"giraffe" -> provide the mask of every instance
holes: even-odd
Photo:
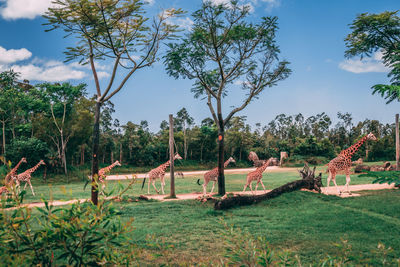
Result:
[[[117,160],[112,164],[106,167],[99,170],[98,172],[99,182],[103,183],[102,184],[102,188],[104,191],[105,185],[105,177],[106,179],[105,173],[108,173],[113,167],[117,166],[121,166],[120,162]]]
[[[30,187],[33,195],[35,195],[31,182],[31,176],[33,172],[37,170],[40,166],[41,165],[45,165],[44,161],[42,160],[40,160],[35,166],[27,170],[26,171],[15,176],[14,177],[15,183],[16,181],[16,185],[19,189],[21,181],[22,182],[26,182],[25,183],[24,191],[26,187],[28,183]]]
[[[148,184],[148,194],[150,194],[150,184],[151,182],[153,186],[157,193],[158,195],[159,193],[155,185],[156,178],[160,178],[161,182],[161,190],[164,195],[164,190],[165,182],[164,178],[166,170],[170,165],[172,161],[168,160],[168,161],[163,164],[162,164],[156,168],[152,169],[147,175],[149,179]],[[176,159],[182,160],[182,158],[177,152],[172,160],[178,160]],[[142,184],[142,188],[143,188],[145,183],[146,177],[145,177]]]
[[[351,194],[349,189],[350,177],[350,170],[352,163],[351,158],[363,143],[367,140],[372,140],[374,141],[378,139],[372,134],[374,133],[370,133],[363,137],[356,143],[348,148],[340,152],[338,156],[330,161],[327,165],[329,174],[327,180],[327,188],[329,188],[330,182],[332,180],[336,188],[339,195],[343,192],[338,189],[335,178],[338,171],[345,170],[346,179],[346,183],[345,185],[348,193]]]
[[[211,195],[213,191],[216,183],[218,179],[218,167],[215,168],[209,171],[204,174],[204,182],[202,186],[203,186],[203,195],[206,195],[206,188],[209,182],[212,181],[213,181],[213,185],[210,193]],[[226,161],[224,163],[224,168],[226,168],[229,164],[230,162],[235,163],[236,161],[231,157]],[[200,186],[200,179],[198,179],[197,182]]]
[[[264,171],[268,166],[270,163],[272,159],[272,157],[264,162],[262,166],[258,167],[257,169],[249,173],[248,174],[246,179],[247,181],[245,186],[244,187],[243,192],[245,192],[246,188],[249,186],[252,193],[255,194],[252,189],[252,184],[251,186],[252,181],[257,181],[257,183],[255,189],[255,193],[257,190],[258,185],[260,182],[264,190],[265,193],[266,191],[265,187],[261,179]]]
[[[8,185],[11,181],[12,183],[13,179],[17,174],[17,170],[22,163],[27,163],[26,159],[27,158],[23,157],[21,159],[15,167],[6,175],[5,180],[5,184]]]

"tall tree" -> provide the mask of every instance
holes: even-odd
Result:
[[[375,14],[363,13],[357,16],[357,17],[350,26],[351,32],[345,39],[347,49],[345,52],[345,56],[349,58],[356,56],[371,56],[375,51],[380,51],[383,55],[382,59],[384,64],[391,69],[388,75],[390,77],[391,84],[387,85],[381,84],[374,85],[372,88],[374,93],[378,93],[387,100],[387,104],[395,100],[400,101],[400,18],[397,11],[391,12],[387,11],[379,14]]]
[[[182,128],[183,133],[184,149],[184,158],[186,161],[187,157],[188,149],[187,130],[189,128],[193,125],[194,121],[193,117],[190,116],[186,109],[187,108],[183,108],[177,112],[176,121],[176,125]]]
[[[103,103],[108,100],[121,90],[130,77],[138,70],[151,66],[157,59],[158,50],[162,41],[173,37],[178,27],[170,23],[170,18],[182,13],[181,9],[166,9],[154,18],[151,25],[147,24],[148,18],[144,17],[143,2],[135,0],[54,0],[55,7],[49,9],[44,17],[49,21],[45,24],[50,26],[49,31],[60,28],[66,32],[66,36],[71,36],[79,40],[76,46],[67,48],[66,54],[67,60],[77,60],[82,64],[90,64],[96,89],[96,103],[93,136],[92,163],[92,192],[91,199],[93,203],[97,205],[98,199],[97,181],[98,173],[99,133],[100,109]],[[95,62],[101,60],[106,60],[113,63],[111,74],[103,89],[100,84]],[[123,74],[121,80],[114,84],[118,72]],[[120,71],[121,67],[125,71]]]
[[[250,9],[247,5],[240,6],[237,1],[232,1],[228,4],[215,5],[210,1],[204,1],[201,8],[193,13],[194,23],[192,29],[180,43],[169,44],[169,50],[165,58],[168,74],[176,78],[187,78],[195,80],[192,90],[196,97],[205,96],[213,119],[218,128],[218,191],[220,195],[225,195],[224,162],[224,134],[225,126],[234,114],[242,110],[266,88],[274,85],[279,81],[287,78],[291,71],[286,67],[289,63],[285,61],[278,62],[279,49],[275,41],[275,35],[277,28],[277,17],[263,17],[259,23],[255,24],[247,20]],[[228,91],[235,82],[241,82],[241,87],[246,93],[242,103],[228,112],[224,118],[223,113],[223,98],[228,95]]]
[[[50,116],[58,134],[56,135],[49,134],[49,136],[57,147],[57,150],[63,166],[65,175],[67,175],[67,171],[66,148],[70,138],[74,133],[75,128],[71,127],[73,122],[71,118],[73,113],[74,105],[77,101],[80,98],[85,94],[86,86],[84,83],[77,86],[74,86],[68,83],[56,84],[45,83],[37,86],[42,89],[41,90],[48,105],[48,113]]]

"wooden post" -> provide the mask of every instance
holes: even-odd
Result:
[[[170,198],[176,198],[175,192],[174,169],[174,139],[173,120],[173,116],[171,113],[169,116],[169,140],[170,160],[170,178],[171,182],[170,187]]]
[[[396,170],[399,171],[400,169],[400,150],[399,133],[399,114],[396,114],[395,118],[396,126]]]

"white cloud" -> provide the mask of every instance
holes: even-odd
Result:
[[[62,64],[61,65],[45,66],[46,65],[41,66],[30,64],[26,65],[14,65],[9,68],[13,69],[16,73],[17,72],[21,73],[20,77],[23,79],[38,81],[58,82],[65,81],[73,79],[81,79],[88,75],[84,71],[74,69],[70,66]]]
[[[52,0],[5,0],[5,4],[0,9],[0,15],[5,19],[18,19],[22,18],[33,19],[38,16],[43,15],[52,4],[51,3]]]
[[[32,55],[32,53],[28,50],[24,48],[18,49],[13,49],[7,50],[4,48],[0,46],[0,64],[8,64],[27,59],[31,57]]]
[[[194,23],[189,17],[184,17],[186,18],[177,18],[167,19],[166,22],[170,24],[177,25],[182,29],[187,30],[191,30]]]
[[[389,68],[385,66],[382,62],[382,53],[380,52],[376,52],[373,56],[369,58],[365,58],[361,60],[359,59],[350,59],[343,61],[339,64],[339,68],[350,72],[357,73],[378,72],[390,72]]]
[[[5,57],[3,51],[0,46],[0,72],[12,69],[16,72],[20,72],[20,78],[35,81],[61,82],[69,80],[78,80],[91,76],[90,71],[90,64],[82,65],[76,62],[66,64],[60,61],[54,60],[46,60],[41,58],[35,57],[27,62],[20,64],[14,62],[21,60],[28,59],[27,54],[25,57],[19,56],[17,60],[14,59],[17,57]],[[109,71],[109,66],[95,63],[99,80],[110,76]],[[12,50],[6,50],[10,55],[9,51],[14,51]],[[27,49],[29,53],[29,58],[31,54]],[[15,60],[10,60],[12,58]]]

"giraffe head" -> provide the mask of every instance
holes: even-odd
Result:
[[[40,160],[38,164],[39,165],[46,165],[44,161],[45,160]]]
[[[21,163],[27,163],[27,161],[25,157],[21,158]]]
[[[235,159],[232,157],[231,156],[228,160],[228,162],[236,163]]]
[[[376,141],[377,139],[371,131],[367,136],[367,140],[371,140]]]
[[[174,160],[178,160],[176,159],[181,160],[183,159],[177,152],[174,157]]]
[[[117,162],[116,160],[114,164],[117,166],[121,166],[121,164],[117,159]]]

